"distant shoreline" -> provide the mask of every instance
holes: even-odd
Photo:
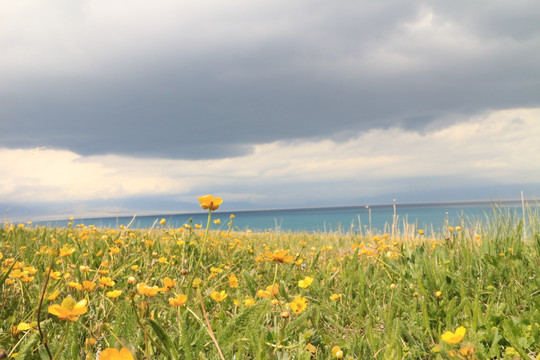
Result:
[[[217,213],[223,215],[237,214],[239,215],[247,213],[256,214],[266,214],[276,212],[284,213],[302,211],[310,212],[340,210],[367,209],[380,209],[391,208],[395,205],[399,209],[400,207],[417,208],[423,208],[447,206],[450,207],[466,207],[498,205],[513,206],[521,206],[521,199],[513,199],[511,200],[464,200],[452,201],[405,203],[370,204],[337,206],[326,206],[310,207],[288,208],[255,209],[225,210],[218,210]],[[104,219],[130,219],[134,217],[139,218],[178,216],[199,216],[206,213],[202,210],[198,212],[190,211],[177,211],[155,212],[138,214],[134,213],[94,215],[88,216],[74,217],[74,221],[94,221]],[[58,217],[32,217],[34,222],[61,222],[68,221],[70,217]],[[539,204],[539,200],[535,199],[524,199],[525,205]],[[20,222],[28,220],[19,218],[13,221]]]

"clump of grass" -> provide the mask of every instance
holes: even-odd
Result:
[[[256,233],[218,230],[209,220],[207,230],[190,227],[168,228],[164,222],[150,230],[104,229],[83,225],[58,229],[9,223],[0,228],[0,284],[2,305],[0,311],[0,347],[9,357],[18,354],[18,359],[97,359],[100,352],[108,348],[125,348],[137,359],[301,359],[322,358],[369,359],[534,358],[540,354],[540,280],[538,272],[540,260],[540,222],[537,211],[528,210],[525,230],[522,216],[496,209],[483,221],[464,221],[459,227],[446,227],[440,235],[410,226],[404,233],[380,233],[373,229],[368,233]],[[71,322],[48,312],[49,307],[68,297],[85,303],[86,311]],[[455,335],[459,326],[466,329],[463,335]]]

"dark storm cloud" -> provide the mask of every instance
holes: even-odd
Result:
[[[246,41],[235,40],[250,30],[250,13],[244,16],[246,26],[225,19],[218,25],[207,24],[193,31],[192,38],[197,39],[198,30],[213,33],[218,41],[202,41],[197,51],[172,35],[158,51],[141,51],[138,57],[113,58],[96,72],[54,75],[45,72],[11,77],[12,84],[0,87],[0,146],[16,148],[41,146],[68,149],[84,155],[113,153],[140,156],[182,158],[215,158],[241,155],[250,152],[253,144],[302,138],[346,136],[376,127],[400,126],[421,131],[433,121],[450,121],[486,110],[540,105],[540,30],[537,22],[540,6],[532,1],[509,5],[481,2],[456,4],[388,1],[375,4],[310,2],[301,7],[284,9],[265,17],[257,13],[257,21],[267,25],[287,23],[281,30]],[[406,29],[429,14],[433,14],[432,25],[449,33],[439,38],[428,31],[417,36]],[[220,39],[219,30],[228,29],[227,36]],[[475,38],[477,47],[466,43]],[[90,59],[96,54],[88,50]]]

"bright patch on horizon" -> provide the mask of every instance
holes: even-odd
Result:
[[[180,198],[188,197],[192,194],[223,188],[228,197],[246,201],[260,202],[268,198],[267,190],[270,186],[297,184],[311,185],[297,195],[304,198],[326,196],[335,198],[348,191],[341,184],[353,182],[358,186],[352,191],[360,197],[389,191],[383,182],[399,183],[403,190],[412,187],[408,179],[416,179],[423,176],[445,176],[463,179],[463,183],[455,184],[450,180],[440,187],[460,186],[464,183],[486,179],[502,184],[536,182],[540,176],[540,168],[530,164],[540,164],[540,153],[537,141],[540,136],[540,108],[497,111],[483,115],[423,134],[395,128],[372,130],[343,142],[336,142],[330,139],[315,141],[276,142],[256,145],[252,153],[242,157],[207,160],[140,159],[113,155],[84,157],[66,150],[0,149],[0,155],[5,165],[0,170],[0,199],[3,204],[54,203],[66,200],[82,202],[98,199],[118,199],[136,196],[170,195]],[[317,193],[308,193],[317,187]]]

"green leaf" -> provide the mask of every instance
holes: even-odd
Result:
[[[172,340],[169,335],[168,335],[160,324],[155,321],[150,319],[149,322],[152,328],[156,334],[159,340],[163,346],[164,350],[167,354],[166,354],[169,358],[173,357],[170,351],[171,349],[174,353],[174,358],[178,358],[178,354]]]

